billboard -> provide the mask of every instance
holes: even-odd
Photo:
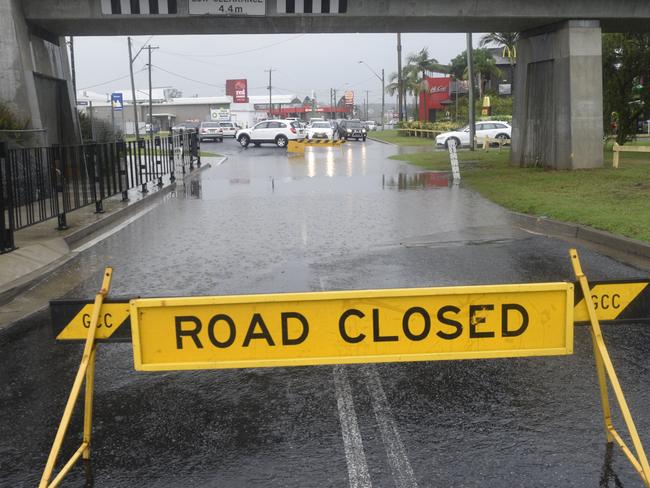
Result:
[[[249,103],[247,85],[247,79],[236,79],[234,80],[226,80],[226,95],[231,96],[234,103]]]
[[[346,91],[344,95],[345,101],[345,105],[349,106],[354,105],[354,92],[352,91]]]

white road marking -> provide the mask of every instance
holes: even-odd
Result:
[[[417,482],[412,468],[408,459],[404,445],[402,441],[396,424],[393,418],[376,366],[372,364],[361,366],[366,380],[366,384],[371,397],[374,412],[387,453],[388,460],[396,487],[401,488],[417,488]]]
[[[351,488],[371,488],[372,486],[356,414],[352,394],[351,387],[347,377],[347,373],[344,366],[338,365],[333,368],[334,379],[343,440],[345,449],[350,485]]]

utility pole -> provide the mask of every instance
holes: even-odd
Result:
[[[153,137],[154,129],[152,109],[152,73],[151,58],[152,54],[151,53],[153,49],[158,49],[158,46],[154,47],[150,45],[143,48],[148,50],[148,67],[149,95],[149,127],[150,137]]]
[[[473,59],[473,49],[472,34],[470,31],[467,35],[467,54],[468,76],[468,86],[469,112],[470,150],[475,151],[475,123],[476,119],[474,98]]]
[[[404,116],[403,94],[404,90],[403,88],[402,69],[402,54],[401,33],[397,33],[397,42],[398,64],[398,103],[399,121],[404,121]]]
[[[272,72],[277,71],[269,67],[269,69],[264,71],[269,73],[269,83],[268,87],[269,93],[269,119],[273,118],[272,111],[273,107],[272,102]]]
[[[365,106],[365,119],[367,122],[369,115],[369,90],[366,90],[365,93],[366,93]]]
[[[133,69],[133,63],[135,59],[132,55],[132,44],[131,37],[128,37],[129,64],[130,72],[130,77],[132,93],[134,116],[135,131],[136,141],[139,140],[139,135],[137,106],[134,80]],[[142,49],[136,55],[136,59],[142,50]]]
[[[338,109],[337,90],[333,88],[334,109],[334,118],[336,119],[338,115],[337,109]],[[650,130],[650,125],[649,127],[649,132]]]
[[[381,124],[382,130],[384,129],[385,119],[385,71],[382,67],[381,73],[382,89],[382,96],[381,117]]]
[[[74,40],[74,37],[70,35],[70,42],[69,40],[70,50],[70,56],[71,68],[72,82],[74,95],[74,100],[76,105],[77,97],[76,72],[75,65]]]

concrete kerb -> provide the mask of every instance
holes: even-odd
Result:
[[[73,250],[74,245],[79,243],[90,236],[112,225],[118,224],[147,207],[157,203],[168,194],[177,188],[175,182],[156,191],[152,191],[141,199],[119,209],[90,224],[85,225],[63,237],[54,237],[50,240],[35,246],[33,252],[37,252],[47,249],[52,251],[53,259],[34,270],[0,286],[0,306],[6,305],[19,295],[33,287],[37,282],[45,278],[51,273],[78,255]],[[211,167],[211,163],[206,163],[186,177],[194,175]],[[21,250],[30,252],[29,245]],[[15,258],[8,253],[2,257]],[[221,157],[216,164],[222,164]],[[4,328],[1,323],[0,328]]]
[[[599,230],[583,225],[557,221],[544,217],[533,216],[519,213],[511,212],[516,224],[525,229],[547,235],[578,240],[593,244],[619,257],[622,254],[644,259],[650,259],[650,244],[622,236]]]
[[[397,144],[386,141],[385,141],[368,136],[368,139],[373,141],[376,142],[380,143],[397,147],[399,147],[399,145]]]

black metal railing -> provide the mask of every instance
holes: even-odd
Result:
[[[14,231],[57,217],[59,229],[67,229],[66,213],[94,204],[96,213],[103,213],[103,200],[121,193],[123,201],[128,200],[128,190],[138,188],[145,194],[151,182],[162,188],[164,177],[169,176],[170,183],[175,181],[177,171],[192,170],[195,163],[200,166],[199,144],[197,134],[191,130],[162,137],[132,141],[118,141],[107,143],[92,143],[80,145],[9,149],[6,144],[0,142],[0,253],[8,252],[15,249]]]

